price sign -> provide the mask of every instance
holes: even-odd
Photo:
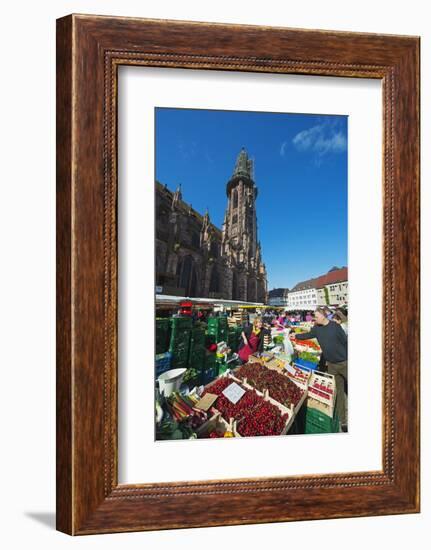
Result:
[[[294,368],[288,363],[286,363],[285,368],[288,372],[294,375],[296,374],[296,372]]]
[[[239,386],[236,382],[234,382],[228,386],[222,393],[231,403],[236,404],[242,397],[245,393],[245,390]]]

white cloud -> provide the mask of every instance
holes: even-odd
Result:
[[[347,140],[344,133],[332,125],[323,123],[302,131],[295,135],[292,141],[293,144],[297,150],[302,152],[309,151],[315,152],[319,156],[323,156],[329,153],[337,153],[345,151],[347,148]]]
[[[280,150],[280,154],[281,156],[285,156],[286,148],[288,144],[288,143],[289,142],[285,141],[281,144]]]

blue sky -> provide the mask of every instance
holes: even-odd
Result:
[[[212,222],[221,228],[226,206],[226,185],[233,171],[238,154],[243,146],[254,160],[255,182],[258,188],[257,209],[258,233],[262,246],[262,253],[268,274],[268,288],[285,287],[290,288],[298,282],[327,272],[331,267],[347,265],[347,116],[320,115],[156,108],[156,179],[174,190],[181,182],[184,201],[192,204],[193,208],[202,213],[208,208]]]

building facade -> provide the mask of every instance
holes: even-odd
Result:
[[[215,226],[211,221],[208,211],[202,215],[195,211],[190,204],[183,201],[181,187],[174,192],[156,181],[156,285],[160,293],[181,296],[217,298],[231,300],[266,303],[267,295],[267,276],[258,236],[256,209],[256,200],[258,191],[253,178],[253,162],[243,148],[238,156],[232,176],[226,186],[227,203],[223,225],[221,229]]]
[[[288,301],[289,289],[285,288],[272,289],[274,290],[269,291],[268,296],[268,305],[278,307],[288,307]]]
[[[348,281],[343,281],[341,282],[337,282],[333,284],[329,284],[325,286],[329,297],[329,305],[343,305],[348,303]]]
[[[348,271],[347,267],[340,268],[334,267],[327,273],[315,278],[300,282],[292,288],[288,295],[288,309],[306,310],[307,309],[314,310],[316,307],[325,305],[334,306],[340,306],[348,304]]]
[[[301,287],[299,284],[295,286],[293,290],[289,292],[288,299],[288,309],[296,310],[295,309],[301,310],[306,309],[313,310],[319,305],[317,295],[317,289],[313,287]]]

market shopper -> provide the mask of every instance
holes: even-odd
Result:
[[[328,320],[332,320],[333,318],[334,313],[329,307],[325,306],[325,307],[321,309],[323,310]]]
[[[348,332],[348,327],[347,318],[341,310],[337,310],[334,315],[332,320],[339,324],[346,334],[347,336]]]
[[[265,311],[262,317],[263,319],[264,325],[271,325],[271,323],[273,319],[273,315],[269,310],[265,310]]]
[[[288,322],[288,320],[286,312],[282,312],[276,320],[276,325],[277,329],[281,331],[282,330],[284,329]]]
[[[246,363],[251,355],[257,352],[263,352],[265,330],[263,327],[263,320],[259,317],[255,317],[251,326],[245,327],[241,335],[242,340],[238,352],[239,357],[243,363]]]
[[[297,340],[305,340],[313,338],[317,339],[325,358],[328,369],[328,373],[333,375],[335,378],[337,394],[335,408],[343,430],[347,425],[347,417],[345,391],[345,385],[347,385],[347,335],[338,323],[328,320],[325,309],[321,308],[317,308],[315,312],[315,325],[309,332],[295,335]]]

